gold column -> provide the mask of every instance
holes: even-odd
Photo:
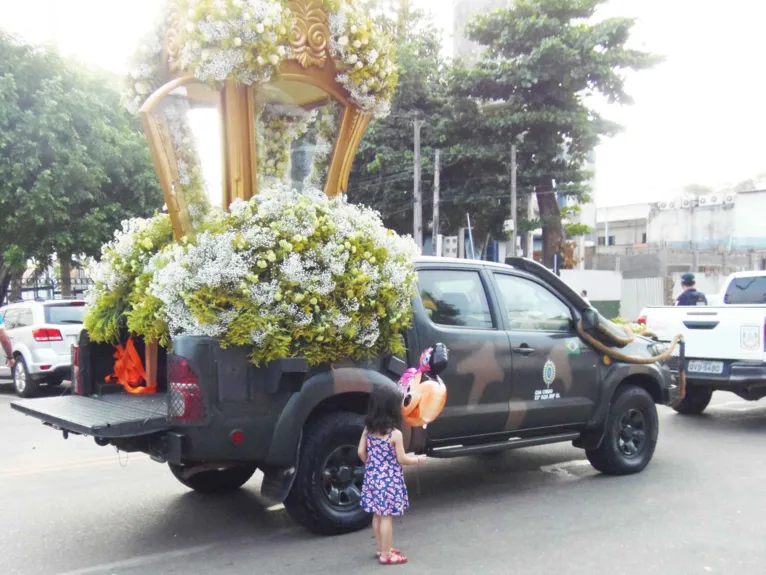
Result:
[[[224,165],[223,178],[223,207],[226,211],[235,199],[249,200],[257,191],[257,181],[256,172],[257,160],[255,140],[254,103],[253,91],[248,87],[230,80],[225,83],[221,98],[222,138]]]

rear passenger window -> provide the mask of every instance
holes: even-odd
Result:
[[[33,313],[31,309],[22,309],[19,315],[18,327],[30,327],[33,323]]]
[[[732,305],[751,305],[766,304],[766,277],[761,276],[757,277],[746,277],[734,279],[727,289],[725,296],[724,303]]]
[[[7,329],[11,330],[19,327],[19,321],[20,309],[11,309],[6,311],[4,318],[4,323]]]
[[[485,329],[490,329],[494,327],[484,286],[477,271],[445,270],[420,270],[418,274],[418,285],[423,304],[430,318],[435,324]]]

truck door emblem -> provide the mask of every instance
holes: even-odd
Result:
[[[548,388],[554,382],[556,375],[556,367],[554,363],[550,359],[546,361],[543,367],[543,380]]]

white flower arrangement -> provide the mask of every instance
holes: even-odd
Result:
[[[293,56],[288,42],[294,18],[285,0],[166,0],[159,24],[145,39],[131,62],[126,97],[126,106],[135,113],[150,94],[174,77],[164,59],[163,43],[166,31],[172,26],[178,34],[177,42],[180,47],[180,66],[204,82],[217,85],[230,78],[247,85],[266,83],[278,73],[280,64]],[[339,72],[336,78],[347,90],[352,101],[366,111],[382,117],[388,114],[398,75],[393,59],[394,47],[369,13],[344,1],[324,0],[322,8],[328,12],[331,33],[330,50]]]
[[[206,229],[188,241],[154,245],[152,258],[132,258],[131,293],[121,301],[129,301],[129,307],[116,307],[113,292],[101,281],[90,297],[95,305],[88,314],[87,325],[96,325],[105,317],[122,317],[130,331],[166,345],[174,335],[205,335],[219,338],[223,346],[252,346],[252,362],[259,364],[281,357],[303,356],[313,365],[346,358],[361,359],[372,357],[384,350],[401,351],[400,333],[411,321],[411,300],[416,282],[412,263],[417,251],[411,239],[399,236],[384,228],[377,212],[328,197],[315,188],[299,192],[284,184],[264,190],[248,202],[235,201],[228,216],[208,219]],[[124,230],[109,250],[134,254],[134,248],[120,247],[143,242],[141,232],[128,241],[122,235],[135,233]],[[110,269],[115,261],[105,257],[100,264],[106,276],[120,271]]]
[[[181,62],[183,67],[192,71],[197,78],[205,82],[219,83],[231,78],[246,85],[268,82],[288,53],[288,33],[292,24],[292,17],[283,2],[274,0],[190,0],[186,12],[181,14],[182,20],[180,24]]]
[[[382,32],[369,14],[364,13],[360,7],[343,2],[337,11],[329,16],[331,35],[330,49],[332,53],[339,61],[338,68],[340,72],[336,78],[347,90],[351,98],[358,106],[380,118],[387,116],[390,112],[390,104],[398,79],[398,72],[392,58],[393,48],[389,40]]]

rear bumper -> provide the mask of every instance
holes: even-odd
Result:
[[[766,386],[766,363],[734,362],[728,362],[724,361],[724,368],[723,373],[719,375],[695,373],[689,373],[687,369],[687,380],[691,384],[711,386],[717,389],[738,388],[747,387]]]
[[[34,349],[30,351],[30,357],[25,357],[29,374],[35,377],[39,376],[43,377],[48,376],[62,376],[68,379],[71,373],[71,353],[61,354],[54,353],[52,349]]]

